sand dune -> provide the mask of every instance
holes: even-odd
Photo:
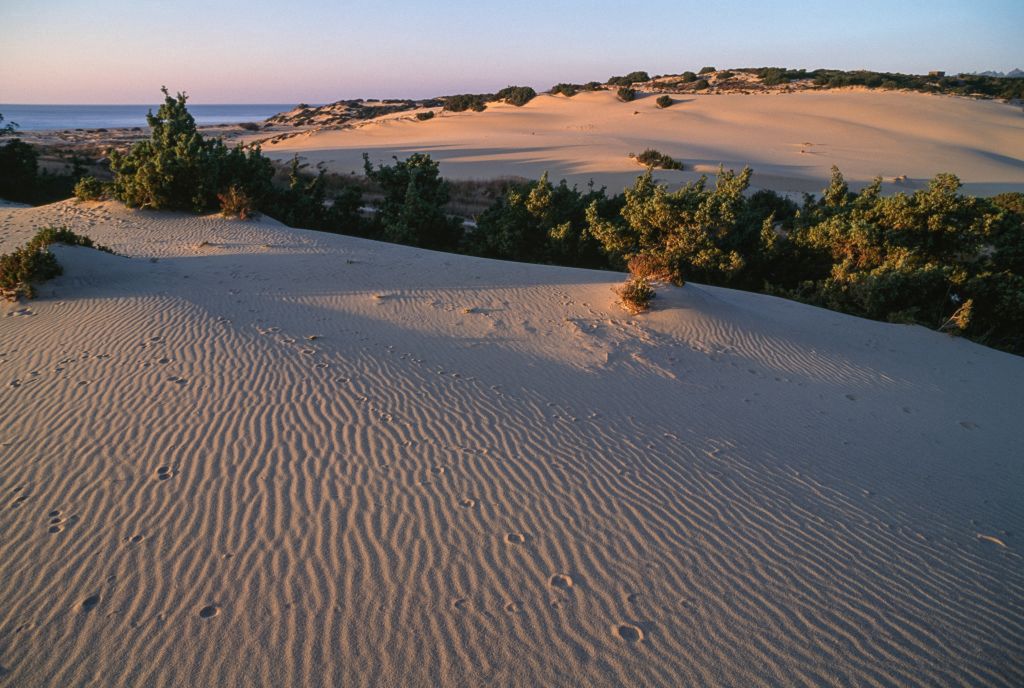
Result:
[[[759,96],[736,94],[679,97],[671,109],[657,109],[654,94],[623,104],[610,92],[582,93],[574,97],[541,95],[523,107],[492,103],[483,113],[446,113],[422,123],[406,112],[340,129],[302,134],[264,148],[269,156],[285,160],[295,154],[343,173],[362,171],[362,152],[368,152],[375,163],[426,151],[441,162],[441,172],[449,177],[482,179],[506,176],[536,178],[547,169],[554,179],[566,178],[581,185],[592,179],[616,192],[631,183],[641,168],[627,156],[651,146],[685,162],[686,171],[657,173],[668,183],[680,183],[717,170],[720,164],[737,169],[748,164],[755,169],[754,185],[779,191],[818,192],[827,180],[831,165],[838,164],[854,188],[881,174],[887,181],[886,191],[915,190],[940,171],[959,174],[969,193],[984,195],[1024,189],[1024,115],[1019,107],[998,102],[914,93],[836,90]]]
[[[487,261],[293,229],[269,220],[243,222],[67,202],[42,208],[0,208],[0,251],[8,251],[45,223],[67,224],[128,257],[57,246],[66,274],[42,287],[39,300],[4,307],[0,336],[0,684],[13,686],[350,685],[404,686],[1021,685],[1024,681],[1023,465],[1019,448],[1024,359],[916,327],[875,323],[764,296],[695,285],[661,289],[653,313],[629,318],[613,303],[613,273]],[[578,101],[441,119],[437,131],[586,105]],[[995,104],[952,101],[961,113],[1004,112]],[[323,137],[384,137],[384,126]],[[945,125],[906,126],[924,137],[942,137]]]

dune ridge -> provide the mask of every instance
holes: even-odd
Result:
[[[760,295],[698,285],[662,289],[650,314],[630,318],[613,303],[618,274],[475,259],[284,227],[270,218],[249,222],[125,209],[117,203],[63,203],[37,208],[0,208],[0,252],[21,244],[41,225],[65,224],[124,255],[55,246],[66,274],[40,288],[41,299],[5,307],[0,323],[0,675],[12,685],[581,685],[1020,685],[1024,678],[1024,583],[1020,551],[1024,465],[1016,455],[1024,359],[920,328],[872,322]]]

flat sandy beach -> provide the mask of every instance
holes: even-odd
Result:
[[[987,195],[1024,188],[1024,118],[1020,107],[996,101],[911,93],[845,89],[768,95],[719,94],[678,96],[670,109],[657,108],[654,94],[643,94],[635,102],[623,103],[610,91],[580,93],[572,98],[542,94],[522,107],[492,102],[484,112],[444,113],[422,123],[409,113],[387,116],[341,129],[306,133],[263,147],[268,155],[285,161],[296,154],[314,164],[324,163],[330,171],[362,173],[362,153],[368,152],[373,162],[389,162],[422,151],[441,161],[441,174],[455,179],[489,179],[506,176],[537,178],[546,170],[554,181],[564,178],[583,187],[591,179],[617,194],[643,170],[629,155],[652,147],[685,163],[682,172],[657,171],[658,178],[674,185],[716,172],[721,164],[737,170],[748,164],[754,169],[753,186],[779,191],[820,193],[833,164],[838,165],[854,189],[881,175],[887,192],[922,188],[935,173],[951,172],[961,177],[966,194]]]
[[[66,274],[41,286],[39,299],[0,309],[0,686],[595,686],[1024,685],[1024,510],[1020,445],[1024,359],[918,327],[872,322],[775,298],[694,284],[661,288],[650,313],[632,318],[615,304],[616,273],[488,261],[285,227],[269,218],[248,222],[173,213],[130,211],[115,203],[62,203],[36,208],[0,208],[0,253],[23,243],[39,226],[65,224],[124,255],[54,246]],[[648,99],[624,106],[599,93],[417,123],[399,121],[293,140],[272,154],[304,154],[349,167],[364,149],[383,155],[426,148],[450,174],[479,177],[502,173],[632,176],[627,153],[650,144],[702,165],[748,163],[795,184],[819,176],[836,157],[851,178],[955,170],[978,189],[1022,182],[1020,115],[996,103],[889,94],[886,123],[869,125],[878,96],[853,94],[700,98],[657,113]],[[844,142],[851,127],[864,135],[855,151]],[[926,124],[915,116],[945,103]]]

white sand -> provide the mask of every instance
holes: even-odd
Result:
[[[269,220],[248,223],[67,202],[36,209],[0,209],[0,252],[9,250],[43,224],[64,223],[131,257],[57,247],[66,275],[42,287],[39,300],[3,307],[0,319],[0,686],[533,686],[1024,685],[1024,464],[1020,448],[1024,359],[920,328],[871,322],[764,296],[694,285],[660,290],[653,313],[629,318],[612,301],[616,274],[473,259],[288,228]]]
[[[938,172],[953,172],[962,178],[967,192],[978,195],[1024,190],[1024,114],[1019,106],[957,97],[850,89],[789,94],[680,96],[672,107],[662,110],[655,106],[656,95],[648,94],[631,103],[620,103],[612,92],[581,93],[573,97],[541,95],[521,108],[492,103],[484,113],[445,113],[421,123],[409,112],[371,120],[346,129],[303,134],[264,148],[269,156],[285,160],[297,153],[305,159],[343,173],[362,172],[362,152],[368,152],[376,163],[422,151],[441,161],[441,172],[450,178],[483,179],[505,176],[536,178],[547,169],[555,181],[564,177],[581,186],[591,179],[615,192],[630,184],[643,169],[627,156],[653,147],[684,162],[684,172],[657,172],[659,178],[675,184],[717,171],[719,164],[738,170],[748,163],[755,171],[753,185],[780,191],[819,192],[836,163],[856,188],[880,174],[887,181],[886,192],[919,189]],[[893,179],[906,175],[906,181],[892,183]]]

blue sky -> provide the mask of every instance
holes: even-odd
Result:
[[[513,83],[548,89],[556,81],[589,81],[640,69],[655,73],[676,73],[710,64],[719,67],[765,66],[857,68],[918,73],[938,68],[951,72],[1024,67],[1024,0],[845,2],[702,2],[649,0],[643,3],[613,2],[392,0],[388,2],[255,0],[228,2],[185,0],[0,0],[0,103],[146,103],[156,101],[160,84],[189,93],[193,102],[323,102],[356,97],[422,97],[468,91],[492,91]]]

